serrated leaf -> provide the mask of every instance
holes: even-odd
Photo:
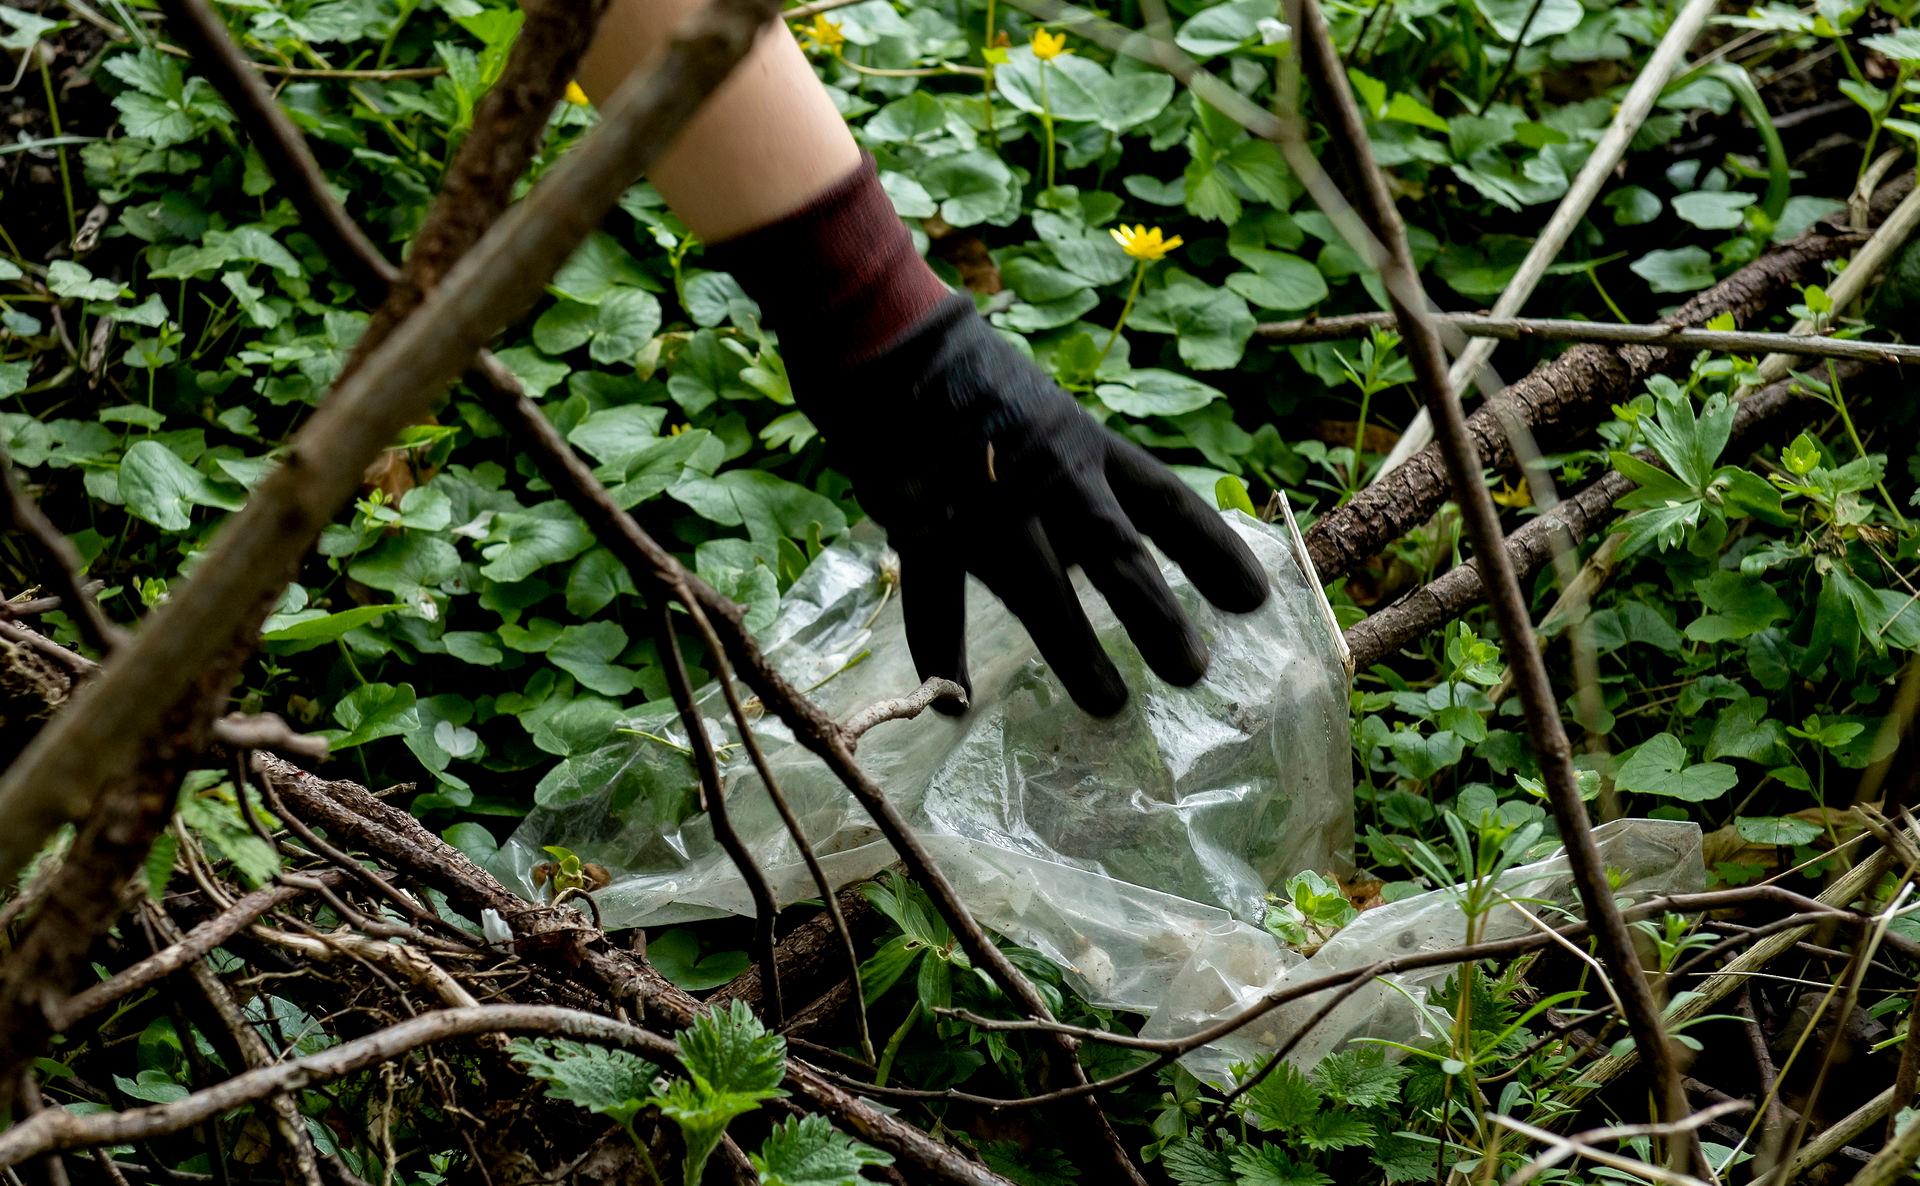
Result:
[[[697,1016],[690,1026],[676,1034],[683,1064],[696,1083],[713,1092],[749,1095],[759,1099],[772,1098],[783,1093],[778,1090],[785,1070],[785,1040],[777,1034],[770,1034],[745,1003],[737,1000]]]
[[[763,1186],[858,1186],[863,1181],[860,1174],[862,1167],[892,1165],[892,1156],[868,1146],[835,1129],[826,1118],[816,1113],[797,1118],[791,1117],[773,1129],[751,1160]]]
[[[1279,1145],[1265,1145],[1260,1147],[1242,1146],[1232,1151],[1230,1163],[1236,1175],[1237,1186],[1331,1186],[1332,1178],[1312,1165],[1296,1161]]]
[[[1309,1122],[1320,1105],[1320,1092],[1317,1086],[1289,1063],[1283,1061],[1242,1096],[1242,1107],[1249,1119],[1259,1128],[1273,1132],[1297,1132]]]
[[[628,1051],[603,1048],[564,1039],[540,1040],[521,1038],[507,1044],[510,1056],[524,1071],[547,1085],[547,1096],[607,1116],[624,1125],[642,1110],[653,1094],[653,1084],[660,1074],[659,1067]]]
[[[1229,1154],[1223,1150],[1208,1148],[1197,1136],[1187,1135],[1170,1142],[1161,1150],[1160,1163],[1178,1186],[1236,1186],[1236,1179]]]

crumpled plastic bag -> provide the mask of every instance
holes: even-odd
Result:
[[[958,720],[935,713],[875,727],[859,744],[858,759],[926,839],[980,921],[1068,966],[1079,990],[1099,1002],[1150,1013],[1183,953],[1233,919],[1258,925],[1269,887],[1298,870],[1344,871],[1354,834],[1345,646],[1290,519],[1278,526],[1226,512],[1272,579],[1272,595],[1258,611],[1240,616],[1216,611],[1169,561],[1161,570],[1213,653],[1207,678],[1194,688],[1173,688],[1152,675],[1098,595],[1084,596],[1090,619],[1134,692],[1116,718],[1094,720],[1072,704],[1018,622],[982,586],[970,581],[967,608],[974,706]],[[542,722],[569,755],[539,786],[540,805],[500,850],[500,873],[535,897],[532,870],[555,844],[608,868],[614,880],[593,895],[607,927],[656,926],[753,910],[744,886],[695,804],[695,784],[677,718],[666,705],[626,715],[595,737],[569,734],[567,721]],[[821,554],[788,592],[760,642],[782,671],[837,719],[917,687],[882,541],[859,531]],[[850,795],[769,712],[754,731],[822,863],[837,885],[871,875],[897,859]],[[716,686],[698,696],[721,760],[732,819],[784,904],[818,894],[740,746]]]
[[[1275,991],[1390,958],[1457,947],[1467,942],[1463,887],[1453,885],[1366,910],[1305,959],[1263,932],[1239,926],[1201,949],[1172,977],[1160,1008],[1141,1029],[1143,1038],[1179,1038],[1240,1012]],[[1451,964],[1390,975],[1367,983],[1317,1023],[1290,1051],[1287,1059],[1304,1072],[1356,1037],[1413,1044],[1445,1033],[1451,1017],[1427,1003],[1427,994],[1457,972]],[[1700,827],[1691,821],[1622,818],[1594,829],[1604,864],[1622,876],[1614,896],[1632,901],[1703,889],[1706,880]],[[1482,941],[1510,938],[1544,927],[1561,927],[1582,911],[1563,850],[1541,860],[1511,869],[1498,878],[1479,936]],[[1293,1037],[1331,998],[1333,990],[1281,1005],[1228,1037],[1182,1060],[1201,1079],[1224,1084],[1234,1063],[1253,1065]]]
[[[1268,891],[1298,871],[1347,872],[1353,836],[1348,667],[1344,643],[1289,515],[1281,526],[1226,513],[1271,577],[1273,596],[1252,615],[1220,614],[1166,561],[1161,571],[1213,651],[1208,677],[1193,689],[1175,689],[1152,675],[1099,597],[1084,595],[1090,619],[1135,693],[1118,717],[1096,721],[1074,707],[1018,622],[977,583],[969,582],[968,623],[975,703],[958,720],[935,713],[875,727],[859,744],[858,759],[911,822],[978,921],[1064,967],[1070,987],[1092,1003],[1148,1016],[1147,1036],[1181,1036],[1248,1006],[1276,987],[1396,954],[1460,944],[1466,923],[1453,890],[1438,890],[1364,912],[1307,960],[1262,927]],[[539,786],[539,805],[499,851],[496,872],[530,898],[540,896],[532,871],[553,844],[609,869],[613,881],[593,894],[605,927],[653,927],[754,910],[743,883],[700,812],[683,733],[672,707],[660,704],[613,719],[592,711],[538,725],[568,756]],[[784,674],[837,719],[917,687],[882,541],[859,530],[820,555],[787,593],[760,643]],[[894,863],[896,856],[846,790],[770,713],[755,721],[755,735],[833,884],[846,885]],[[698,693],[735,825],[784,906],[818,893],[740,745],[717,686]],[[1325,1021],[1290,1056],[1305,1067],[1353,1036],[1412,1041],[1437,1031],[1426,1019],[1425,991],[1451,973],[1444,967],[1369,984]],[[1705,883],[1694,825],[1633,819],[1599,829],[1603,852],[1632,896],[1693,889]],[[1274,1050],[1323,1000],[1309,999],[1274,1011],[1244,1031],[1183,1060],[1200,1077],[1222,1083],[1230,1066]],[[1501,885],[1530,900],[1575,901],[1559,857],[1509,871]],[[1532,925],[1509,906],[1488,919],[1489,938]]]

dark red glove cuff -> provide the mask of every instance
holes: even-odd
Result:
[[[811,374],[856,364],[877,356],[930,314],[952,292],[923,261],[879,180],[873,159],[865,153],[853,172],[795,212],[770,225],[706,248],[706,263],[732,274],[761,308],[765,324],[778,333],[789,369]]]

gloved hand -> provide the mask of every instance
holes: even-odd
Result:
[[[1268,583],[1251,552],[1210,506],[1148,453],[1104,428],[975,312],[969,296],[950,294],[919,258],[867,161],[848,179],[782,222],[709,249],[708,259],[736,275],[778,333],[797,400],[825,437],[832,463],[851,478],[863,507],[884,527],[901,558],[903,608],[908,639],[920,677],[943,676],[968,687],[964,631],[964,577],[974,573],[1020,619],[1075,701],[1090,714],[1111,715],[1125,704],[1128,689],[1091,629],[1066,571],[1078,564],[1108,602],[1156,675],[1183,687],[1203,677],[1209,654],[1143,546],[1143,532],[1177,563],[1209,601],[1230,612],[1248,612],[1264,602]]]

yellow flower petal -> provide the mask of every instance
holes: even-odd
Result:
[[[582,87],[576,82],[570,81],[567,85],[564,96],[566,101],[573,104],[584,106],[590,104],[590,99]]]
[[[1110,230],[1110,235],[1126,254],[1134,259],[1151,262],[1162,259],[1169,253],[1183,244],[1184,240],[1180,236],[1164,237],[1164,233],[1160,227],[1148,228],[1143,225],[1127,226],[1123,224]]]
[[[845,43],[846,39],[839,23],[828,19],[824,14],[816,15],[811,24],[801,27],[801,34],[805,40],[807,49],[823,49],[836,52]]]
[[[1066,40],[1064,33],[1050,33],[1044,29],[1035,29],[1031,45],[1036,58],[1042,61],[1049,61],[1063,54],[1073,52],[1065,48]]]

